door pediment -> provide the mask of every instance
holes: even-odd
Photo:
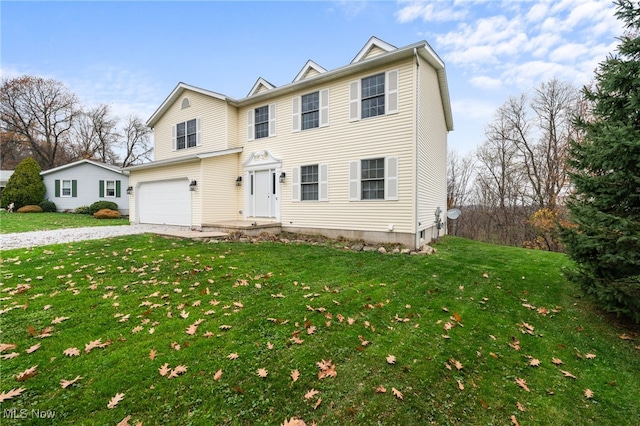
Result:
[[[279,168],[281,165],[281,160],[275,157],[270,151],[266,150],[259,150],[251,153],[248,159],[244,162],[243,166],[244,170],[256,170],[268,168]]]

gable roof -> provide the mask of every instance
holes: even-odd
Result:
[[[43,170],[40,174],[44,176],[45,175],[56,172],[83,164],[90,164],[114,172],[121,174],[125,174],[120,167],[86,159],[85,159],[74,162],[44,171]]]
[[[325,73],[327,70],[312,60],[308,60],[307,62],[296,76],[293,81],[294,82],[315,76],[316,75]]]
[[[191,91],[220,100],[227,100],[228,98],[221,94],[180,82],[152,115],[147,121],[146,125],[152,129],[159,119],[176,100],[187,90]]]
[[[358,53],[354,59],[352,60],[351,64],[359,62],[363,60],[383,54],[397,49],[396,47],[390,44],[385,42],[374,36],[372,36],[362,49]]]
[[[364,71],[372,67],[381,66],[402,59],[419,56],[435,69],[437,74],[439,90],[442,102],[447,130],[453,130],[453,121],[451,103],[446,75],[445,64],[426,41],[422,41],[398,48],[375,37],[371,37],[351,63],[328,72],[312,61],[308,61],[296,77],[293,82],[277,87],[262,78],[257,80],[247,97],[240,99],[234,99],[221,94],[190,86],[184,83],[180,83],[146,123],[152,128],[162,115],[179,97],[185,90],[191,90],[222,100],[236,107],[241,107],[259,102],[265,102],[269,99],[319,84],[323,82],[341,78]],[[305,78],[303,77],[314,70],[318,71],[318,67],[325,72]]]
[[[261,77],[260,76],[252,88],[247,96],[249,97],[255,94],[262,92],[266,90],[271,90],[275,88],[275,86],[267,81]]]

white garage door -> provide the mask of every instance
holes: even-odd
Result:
[[[186,179],[171,180],[141,183],[138,192],[137,201],[138,217],[140,223],[191,226],[191,193],[189,189],[189,181]]]

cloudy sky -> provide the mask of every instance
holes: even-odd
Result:
[[[372,35],[400,48],[425,39],[445,62],[453,109],[455,130],[449,134],[449,147],[463,153],[472,152],[484,139],[484,129],[496,110],[509,96],[529,92],[540,83],[556,77],[580,87],[589,82],[598,63],[614,50],[624,29],[614,15],[615,9],[611,1],[579,0],[535,1],[345,1],[231,2],[209,1],[185,2],[159,1],[111,2],[15,2],[3,0],[0,4],[1,28],[0,70],[4,79],[29,74],[62,81],[87,106],[107,102],[120,117],[133,112],[146,120],[180,81],[235,98],[245,97],[257,79],[262,77],[277,86],[291,82],[309,58],[329,70],[348,64]]]

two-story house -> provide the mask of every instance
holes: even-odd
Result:
[[[445,223],[447,133],[453,129],[451,109],[444,63],[424,40],[399,49],[373,36],[348,65],[330,71],[309,60],[290,83],[277,88],[260,77],[245,99],[233,99],[221,94],[179,83],[146,123],[154,130],[155,161],[125,169],[130,172],[130,218],[137,223],[173,224],[198,228],[215,227],[227,221],[270,222],[280,225],[282,230],[380,242],[398,242],[414,249],[445,231],[437,226],[438,219]]]

